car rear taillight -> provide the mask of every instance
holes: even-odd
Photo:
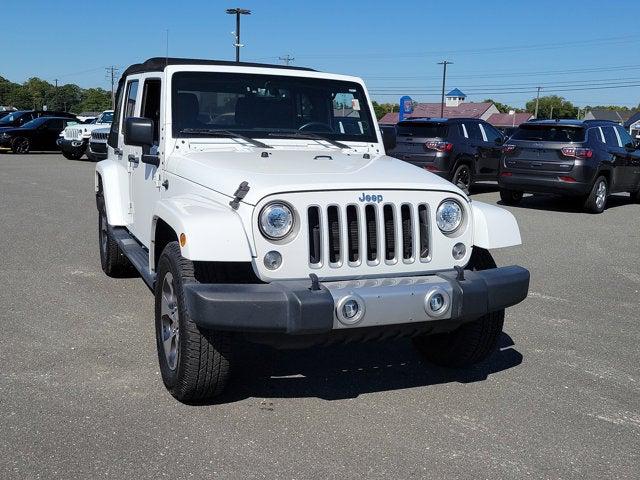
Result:
[[[578,158],[591,158],[593,155],[593,150],[588,148],[568,147],[563,147],[561,150],[562,154],[567,157]]]
[[[453,144],[448,142],[436,141],[427,141],[424,145],[426,149],[437,150],[435,151],[444,152],[450,152],[453,148]]]
[[[501,171],[500,176],[506,177],[509,177],[513,175],[511,172],[502,172]]]
[[[428,164],[424,166],[424,169],[431,172],[437,172],[438,170],[437,166],[433,164]]]
[[[558,177],[560,181],[568,183],[575,183],[576,181],[576,179],[572,177],[568,176],[561,176],[559,177]]]
[[[506,154],[512,153],[515,151],[516,147],[516,145],[512,144],[504,144],[502,148],[502,152]]]

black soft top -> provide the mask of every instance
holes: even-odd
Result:
[[[302,67],[289,66],[269,64],[242,62],[215,60],[176,58],[155,57],[147,60],[142,63],[130,65],[122,74],[123,78],[129,75],[133,74],[149,72],[159,72],[164,70],[166,66],[173,65],[202,65],[235,66],[271,68],[306,71],[316,71],[313,69]]]

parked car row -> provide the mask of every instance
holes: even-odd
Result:
[[[587,212],[599,213],[605,209],[608,196],[612,193],[629,192],[635,200],[640,202],[640,149],[625,129],[611,121],[585,120],[556,120],[530,121],[522,124],[508,137],[485,121],[469,118],[417,118],[400,122],[395,126],[384,126],[382,130],[389,154],[432,172],[452,182],[467,193],[475,181],[498,180],[502,202],[516,205],[526,193],[552,193],[581,199]]]
[[[71,113],[55,111],[21,110],[17,111],[0,111],[0,150],[8,150],[18,154],[25,154],[31,151],[48,151],[60,149],[65,157],[69,159],[80,159],[85,153],[90,160],[95,161],[106,158],[106,140],[114,112],[110,110],[105,111],[98,117],[86,123]]]

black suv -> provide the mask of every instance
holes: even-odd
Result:
[[[34,111],[21,110],[17,111],[14,111],[5,116],[0,119],[0,128],[12,128],[19,127],[28,122],[36,118],[43,117],[43,116],[52,117],[69,118],[76,119],[75,115],[67,112],[49,111]]]
[[[417,118],[399,122],[396,127],[396,136],[395,147],[387,151],[387,154],[432,172],[450,181],[467,193],[475,180],[497,180],[502,146],[505,138],[502,133],[485,121],[472,118]]]
[[[637,145],[625,129],[611,121],[585,120],[544,120],[527,122],[521,125],[504,146],[499,181],[501,199],[506,204],[517,204],[522,198],[523,192],[558,194],[583,198],[585,210],[600,214],[605,208],[608,194],[618,192],[629,192],[640,202],[640,152]]]

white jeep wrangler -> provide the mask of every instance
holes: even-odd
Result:
[[[457,187],[433,174],[387,156],[365,86],[360,78],[323,73],[309,69],[229,62],[158,58],[128,67],[119,83],[115,115],[108,141],[108,158],[97,164],[95,181],[99,219],[100,254],[103,271],[115,277],[138,272],[154,293],[157,347],[163,383],[178,400],[192,402],[220,394],[230,376],[235,342],[250,341],[285,347],[410,336],[427,359],[438,364],[461,367],[480,361],[493,351],[503,327],[504,309],[525,299],[529,287],[529,271],[517,266],[497,268],[488,250],[520,244],[520,233],[514,217],[503,209],[469,200]]]
[[[61,132],[60,137],[56,143],[60,148],[64,157],[71,160],[79,160],[88,151],[88,147],[92,131],[101,128],[110,127],[113,116],[113,110],[106,110],[101,113],[93,123],[85,124],[76,124],[68,126]],[[88,154],[88,159],[93,160],[92,156]]]

